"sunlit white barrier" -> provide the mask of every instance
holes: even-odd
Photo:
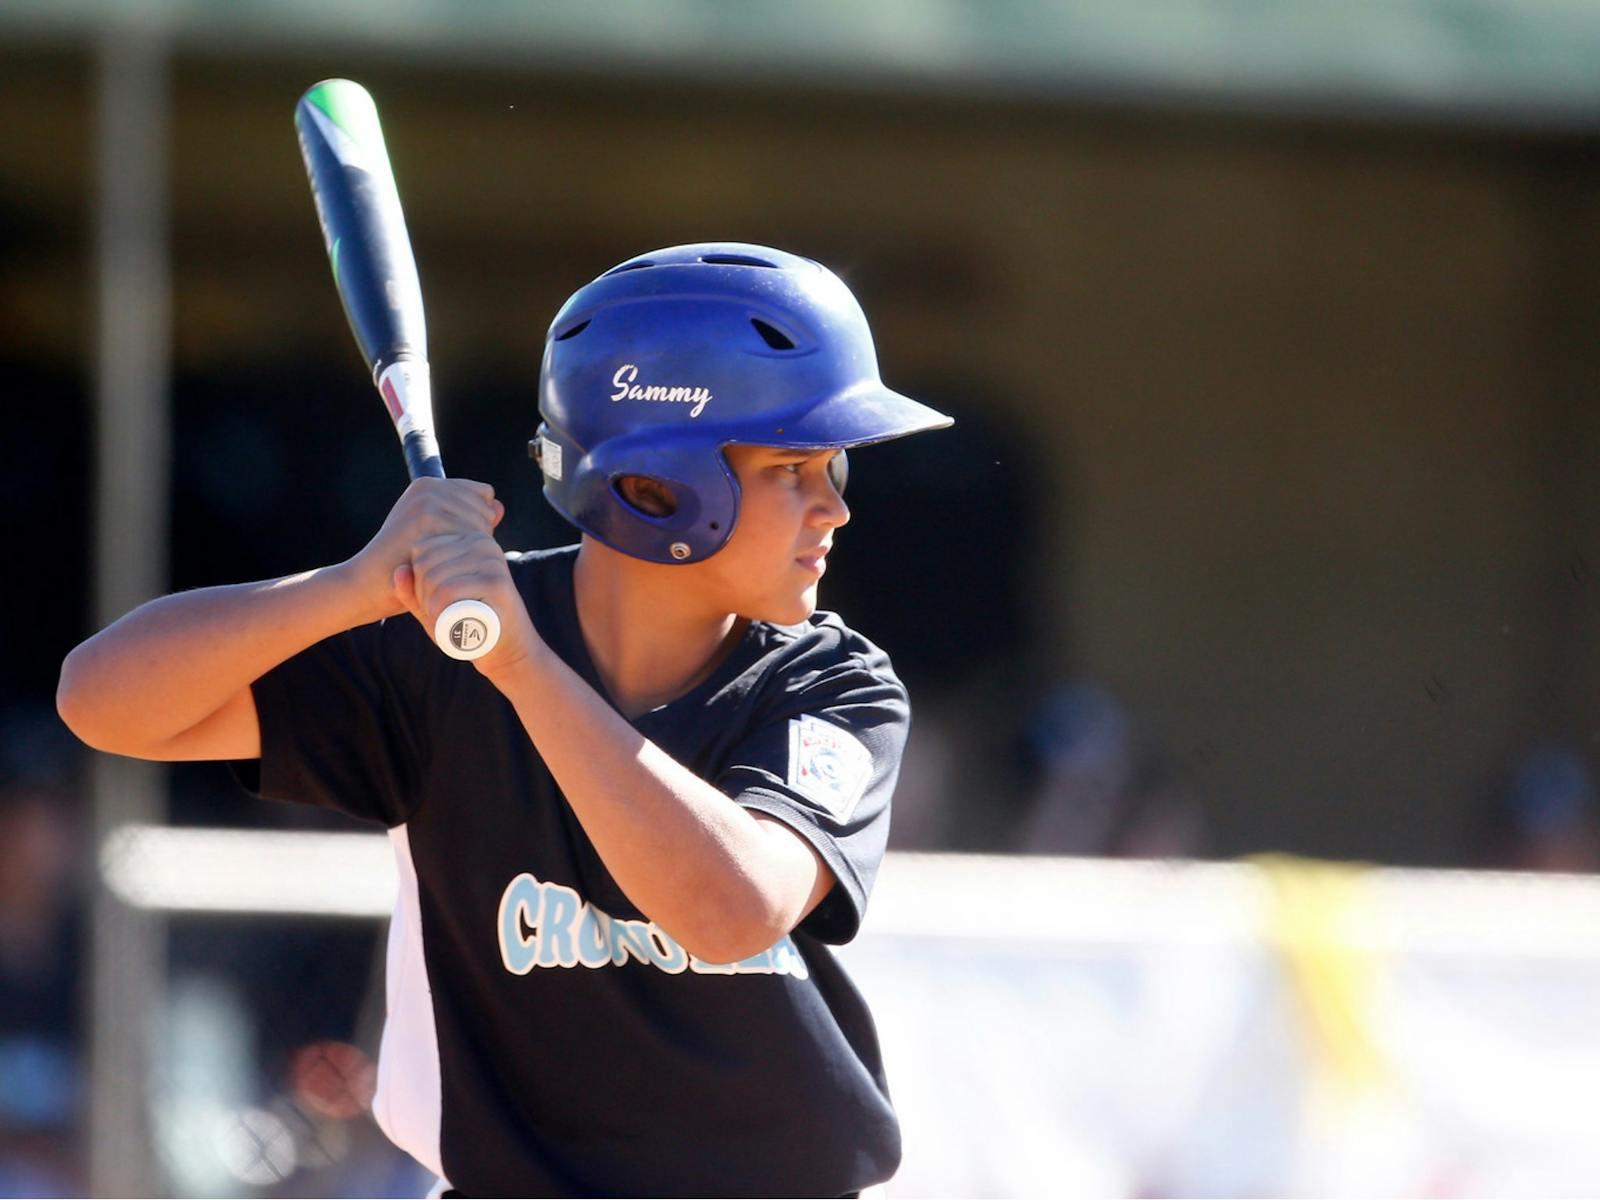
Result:
[[[101,874],[112,891],[131,906],[179,912],[361,917],[387,917],[392,909],[398,879],[388,838],[381,834],[300,832],[144,826],[128,826],[115,830],[100,849]]]
[[[1600,881],[1585,877],[1403,870],[1266,859],[1237,863],[1167,863],[891,853],[884,866],[862,936],[842,953],[874,1009],[905,1134],[906,1159],[891,1196],[1280,1194],[1550,1195],[1600,1193]],[[117,830],[101,849],[105,879],[126,903],[176,913],[382,917],[389,913],[396,881],[388,841],[380,835],[133,827]]]

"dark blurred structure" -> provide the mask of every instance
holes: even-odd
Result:
[[[843,83],[806,88],[405,64],[356,51],[246,60],[197,52],[176,59],[172,161],[176,444],[172,583],[177,586],[289,571],[353,552],[404,480],[338,312],[285,114],[307,81],[335,71],[363,76],[381,100],[428,293],[443,439],[452,470],[494,482],[508,502],[507,544],[553,544],[569,535],[547,514],[522,448],[534,424],[531,388],[543,326],[571,286],[636,249],[701,236],[739,236],[804,249],[844,270],[874,318],[886,377],[909,388],[926,382],[964,421],[914,469],[887,447],[860,455],[855,518],[826,595],[896,655],[929,712],[959,696],[970,705],[959,758],[981,782],[1021,715],[1009,693],[1068,675],[1100,680],[1197,776],[1219,854],[1268,849],[1421,862],[1467,861],[1459,804],[1495,766],[1487,748],[1514,742],[1531,723],[1590,724],[1600,669],[1591,623],[1596,536],[1594,342],[1584,335],[1600,217],[1593,133],[1569,120],[1440,124],[940,92],[864,93]],[[47,404],[24,410],[32,491],[11,495],[19,527],[67,584],[83,580],[87,275],[91,60],[77,50],[2,44],[7,127],[28,132],[0,152],[0,186],[13,226],[0,287],[0,354]],[[17,696],[47,696],[58,657],[84,630],[59,624],[20,645]],[[58,499],[22,521],[36,491]]]
[[[1580,750],[1556,744],[1538,745],[1517,756],[1505,773],[1498,777],[1484,812],[1481,833],[1481,857],[1484,866],[1502,869],[1579,873],[1600,872],[1600,798],[1591,761]]]
[[[290,571],[354,551],[404,480],[337,308],[287,114],[308,82],[334,73],[360,76],[379,97],[427,292],[443,442],[451,470],[493,482],[508,503],[507,545],[549,545],[571,536],[544,507],[523,446],[535,423],[532,387],[544,326],[571,287],[638,249],[716,235],[799,248],[841,269],[872,316],[886,378],[947,406],[962,419],[940,446],[863,451],[854,488],[855,515],[824,594],[902,662],[920,709],[953,740],[957,807],[1021,817],[1023,797],[989,795],[1031,698],[1052,679],[1093,678],[1111,691],[1197,788],[1217,855],[1267,850],[1442,865],[1470,861],[1463,804],[1495,767],[1494,751],[1546,727],[1593,728],[1600,648],[1594,636],[1600,349],[1586,331],[1600,273],[1600,95],[1575,64],[1600,35],[1578,16],[1479,4],[1470,38],[1438,5],[1419,4],[1404,46],[1440,85],[1419,95],[1405,60],[1364,60],[1360,46],[1394,43],[1396,12],[1297,6],[1242,41],[1203,3],[1187,27],[1119,34],[1117,5],[1010,7],[1012,21],[964,25],[943,68],[916,44],[875,66],[864,16],[791,28],[691,4],[664,6],[661,21],[720,36],[649,52],[597,10],[550,27],[498,7],[433,26],[434,9],[408,10],[381,51],[329,9],[319,38],[241,4],[202,36],[173,14],[170,167],[174,375],[173,587]],[[61,653],[84,633],[88,386],[97,25],[29,0],[0,25],[0,115],[17,134],[0,149],[0,363],[41,403],[21,407],[26,482],[7,490],[15,529],[68,593],[37,637],[22,588],[8,596],[16,699],[47,697]],[[931,836],[945,844],[995,845],[986,819],[956,817]],[[1213,58],[1203,78],[1184,54],[1203,41]],[[815,74],[780,66],[814,46]],[[1496,74],[1496,45],[1522,47]]]
[[[86,867],[82,763],[75,742],[43,708],[8,712],[0,722],[0,1195],[68,1196],[85,1194],[88,1181],[83,1169],[85,1078],[80,1021],[81,964],[81,901]]]

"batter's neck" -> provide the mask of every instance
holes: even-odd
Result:
[[[663,585],[661,566],[635,561],[586,539],[574,568],[575,605],[586,647],[614,704],[630,719],[688,693],[716,670],[738,644],[749,622],[732,614],[708,613],[681,590]]]

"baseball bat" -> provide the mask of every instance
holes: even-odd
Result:
[[[431,388],[421,287],[395,181],[374,101],[364,87],[347,79],[328,79],[310,88],[296,105],[295,124],[337,290],[354,335],[399,438],[410,478],[445,476],[433,428]],[[446,607],[435,622],[434,640],[446,654],[458,659],[474,659],[494,648],[501,630],[497,613],[481,600],[459,600]]]

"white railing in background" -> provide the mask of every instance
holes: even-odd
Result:
[[[873,1007],[905,1133],[906,1161],[889,1194],[907,1196],[1276,1194],[1550,1195],[1600,1193],[1600,879],[1362,867],[1278,858],[1229,863],[1170,863],[893,853],[886,860],[861,937],[841,953]],[[129,905],[169,913],[380,917],[388,915],[396,876],[384,836],[143,827],[120,828],[102,847],[106,882]]]

